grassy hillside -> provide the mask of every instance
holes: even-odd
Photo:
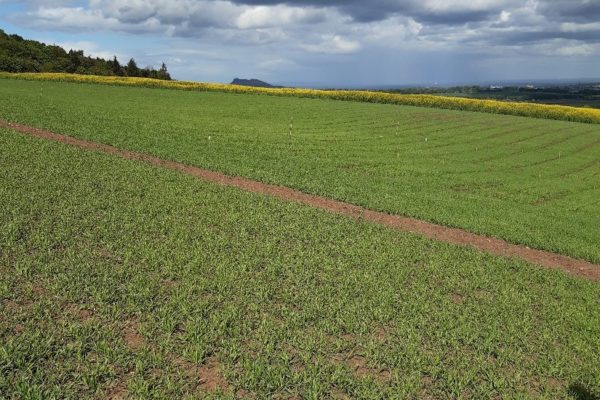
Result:
[[[241,175],[347,201],[374,209],[421,218],[543,249],[600,262],[600,128],[596,125],[447,110],[325,100],[239,94],[187,92],[48,82],[0,80],[0,117],[68,134],[236,175]]]
[[[296,205],[210,184],[170,171],[24,136],[0,129],[0,208],[0,398],[53,398],[70,399],[115,396],[138,398],[257,398],[421,398],[592,398],[600,392],[600,285],[592,282],[363,223]]]

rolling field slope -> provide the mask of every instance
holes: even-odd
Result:
[[[22,135],[4,128],[0,131],[0,398],[16,399],[147,398],[399,398],[596,398],[600,393],[600,284],[551,271],[315,210],[303,206],[204,182],[184,174]],[[125,130],[122,137],[107,135],[108,139],[152,146],[151,136],[130,137]],[[54,106],[48,103],[47,124],[57,124]],[[191,146],[202,154],[212,154],[208,144]],[[251,156],[231,145],[242,163]],[[210,144],[225,152],[217,133]],[[315,146],[320,135],[304,132]],[[286,154],[297,147],[281,142]],[[223,100],[223,110],[237,98]],[[177,148],[163,133],[165,143]],[[161,119],[152,118],[158,129]]]
[[[249,94],[206,93],[51,82],[32,82],[0,79],[0,117],[66,134],[234,175],[239,175],[349,202],[376,210],[419,218],[594,262],[600,263],[600,125],[468,112],[327,100],[262,96]]]

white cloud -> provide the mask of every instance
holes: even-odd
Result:
[[[499,9],[510,7],[521,4],[523,0],[423,0],[423,6],[430,11],[439,12],[464,12],[483,11]]]
[[[560,25],[560,30],[564,32],[577,32],[596,31],[600,33],[600,22],[586,23],[577,23],[567,22]]]
[[[360,42],[346,39],[338,35],[333,35],[331,36],[327,35],[322,37],[322,39],[319,43],[311,44],[304,44],[300,47],[309,52],[315,53],[332,54],[348,54],[356,52],[361,48]]]
[[[84,30],[95,27],[102,26],[107,30],[118,28],[120,24],[119,21],[113,18],[106,18],[103,14],[101,10],[93,9],[88,9],[81,7],[48,7],[44,6],[32,11],[27,12],[24,16],[20,16],[16,19],[23,23],[27,24],[27,19],[31,18],[33,24],[38,28],[61,28],[69,30],[83,29]]]
[[[311,23],[323,21],[327,18],[327,14],[324,10],[309,8],[291,7],[280,5],[275,6],[262,6],[252,7],[245,10],[237,17],[235,25],[241,29],[261,28],[275,26],[282,26],[296,24]]]
[[[393,47],[405,47],[410,42],[414,42],[418,37],[423,29],[423,25],[411,18],[401,17],[394,17],[381,21],[362,24],[355,26],[353,30],[355,35],[362,38],[366,41],[378,43],[384,43],[388,46]]]

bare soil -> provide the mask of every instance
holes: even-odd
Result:
[[[332,361],[336,364],[343,364],[347,366],[357,378],[373,378],[381,382],[387,382],[391,380],[391,372],[386,369],[375,369],[368,366],[367,358],[356,354],[351,356],[340,354],[333,357]]]
[[[375,223],[396,229],[416,233],[439,241],[466,246],[498,256],[519,258],[536,265],[565,271],[573,275],[582,277],[595,281],[600,281],[600,265],[562,255],[512,244],[500,239],[475,234],[462,229],[446,227],[421,220],[369,210],[355,205],[305,193],[286,187],[267,184],[240,177],[234,177],[137,152],[127,151],[108,145],[79,139],[0,119],[0,127],[9,128],[30,135],[72,145],[77,147],[119,156],[126,159],[137,160],[161,167],[179,171],[208,181],[286,200],[293,201],[331,212]]]
[[[231,387],[221,373],[221,365],[216,357],[211,357],[202,364],[198,365],[190,362],[178,356],[169,353],[166,358],[170,363],[176,366],[191,380],[200,388],[205,392],[211,393],[216,391],[231,392]],[[135,318],[127,322],[122,332],[122,336],[125,343],[131,350],[136,351],[144,347],[147,347],[152,350],[156,350],[151,342],[149,344],[139,332],[140,322]],[[118,389],[122,386],[120,382],[116,387]]]
[[[18,335],[22,334],[25,330],[25,329],[24,325],[20,324],[16,324],[14,330],[15,334]]]
[[[217,391],[230,392],[231,388],[228,382],[224,378],[221,373],[221,366],[218,360],[214,357],[212,357],[207,360],[201,365],[196,365],[176,356],[172,361],[183,370],[183,371],[190,379],[195,380],[204,391],[213,393]]]
[[[117,382],[117,384],[110,389],[107,394],[107,400],[124,400],[129,397],[129,393],[127,389],[127,384],[125,380],[120,380],[122,381]]]
[[[127,346],[133,350],[137,350],[141,348],[145,345],[145,341],[143,337],[139,334],[139,322],[136,320],[131,320],[128,324],[124,330],[123,335],[123,339]]]

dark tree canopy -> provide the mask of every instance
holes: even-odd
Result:
[[[121,65],[116,56],[111,60],[107,60],[85,56],[83,51],[79,50],[66,51],[61,47],[54,45],[47,45],[43,43],[31,40],[27,40],[17,35],[8,35],[0,28],[0,71],[13,72],[62,72],[93,75],[116,76],[125,76],[144,77],[157,79],[170,80],[171,78],[164,63],[158,71],[151,67],[139,68],[133,58],[125,67]]]
[[[128,76],[140,76],[140,71],[134,59],[132,58],[131,58],[127,65],[126,70]]]

